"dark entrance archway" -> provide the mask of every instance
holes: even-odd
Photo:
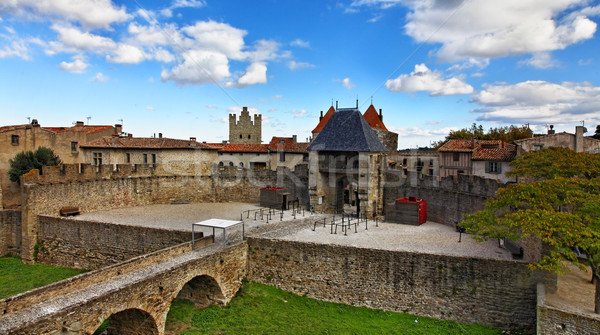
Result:
[[[108,324],[106,328],[106,332],[101,334],[114,335],[135,335],[142,334],[155,335],[159,334],[154,318],[150,314],[138,309],[127,309],[110,316],[107,320]],[[103,328],[106,324],[104,323],[99,329]],[[94,334],[98,333],[98,330],[94,333]]]
[[[175,299],[185,299],[191,301],[199,308],[205,308],[212,304],[224,305],[226,300],[218,283],[212,277],[205,275],[195,277],[185,284]]]

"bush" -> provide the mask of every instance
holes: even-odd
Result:
[[[50,149],[43,147],[39,147],[35,152],[29,151],[18,153],[12,160],[8,160],[10,164],[9,175],[10,180],[14,182],[20,183],[20,176],[34,169],[37,169],[41,171],[43,166],[54,166],[60,164],[60,158]]]

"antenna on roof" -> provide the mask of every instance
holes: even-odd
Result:
[[[88,126],[89,124],[89,120],[93,117],[89,116],[88,116],[86,117],[87,121]]]
[[[28,120],[28,124],[31,123],[31,117],[26,117]]]
[[[373,96],[371,96],[371,105],[373,105]]]
[[[358,110],[358,106],[359,100],[357,95],[356,103],[356,107]]]
[[[123,122],[123,119],[122,118],[117,120],[119,121],[122,126]]]

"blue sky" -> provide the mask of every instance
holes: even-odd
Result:
[[[125,131],[144,138],[160,132],[167,137],[219,142],[228,138],[228,113],[239,113],[243,105],[263,115],[263,143],[272,137],[297,135],[300,140],[306,139],[318,122],[318,115],[337,101],[340,107],[358,106],[364,112],[371,102],[382,111],[386,126],[399,134],[399,149],[425,146],[446,136],[450,130],[468,127],[474,122],[486,127],[529,124],[534,131],[544,133],[551,123],[557,131],[574,132],[574,126],[584,123],[591,135],[600,120],[600,43],[597,34],[600,11],[599,1],[573,0],[369,0],[327,1],[266,0],[262,1],[198,0],[148,1],[71,0],[0,0],[0,110],[2,125],[21,124],[34,117],[44,126],[68,126],[78,120],[96,124],[123,123]]]

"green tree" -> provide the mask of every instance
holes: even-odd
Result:
[[[8,172],[10,180],[15,182],[20,183],[20,176],[28,172],[33,169],[37,169],[41,170],[43,166],[54,166],[60,164],[60,158],[50,149],[43,147],[39,147],[35,152],[29,151],[19,153],[11,160],[9,160],[10,167]]]
[[[484,140],[503,140],[510,143],[520,139],[532,137],[533,135],[532,131],[526,126],[517,127],[513,125],[504,127],[491,128],[485,133],[483,126],[473,123],[470,128],[465,128],[450,132],[443,140],[433,143],[434,148],[438,148],[450,140],[467,140],[473,138]]]
[[[590,265],[593,277],[596,281],[595,312],[600,314],[600,176],[599,178],[600,155],[596,154],[575,153],[569,150],[548,148],[527,154],[514,161],[511,175],[533,178],[533,182],[512,184],[497,191],[496,196],[487,200],[483,210],[467,215],[461,224],[478,240],[484,240],[492,238],[507,238],[513,240],[534,236],[547,246],[547,251],[538,262],[530,264],[531,269],[540,269],[563,273],[565,261],[570,262],[581,268]],[[596,166],[595,170],[578,170],[577,166],[583,166],[581,162],[587,162]],[[577,249],[585,254],[585,258],[578,257]],[[569,163],[575,166],[569,168]]]
[[[596,127],[595,134],[591,137],[595,139],[600,139],[600,125],[597,125]]]

